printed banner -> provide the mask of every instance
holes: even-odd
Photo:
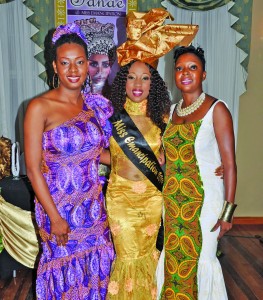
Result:
[[[136,0],[76,0],[54,0],[55,10],[55,26],[69,22],[68,16],[77,15],[81,16],[85,15],[102,16],[111,16],[115,17],[117,16],[121,17],[125,16],[127,12],[132,11],[137,11],[138,7],[138,1]]]
[[[126,37],[125,20],[127,9],[127,5],[126,0],[67,0],[67,22],[73,22],[77,20],[83,20],[83,22],[90,22],[86,20],[91,20],[97,22],[104,24],[110,23],[114,25],[115,29],[114,34],[114,40],[117,46],[126,41]]]
[[[76,22],[85,28],[85,34],[89,34],[89,32],[101,31],[103,26],[105,25],[105,32],[113,31],[113,39],[117,47],[126,41],[126,15],[128,11],[137,11],[137,0],[55,0],[55,18],[56,26],[72,22]],[[108,78],[110,85],[118,69],[117,60],[111,68],[111,72]]]

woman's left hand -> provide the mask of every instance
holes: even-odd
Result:
[[[218,236],[218,240],[227,232],[232,228],[232,223],[227,222],[220,220],[217,221],[217,222],[211,230],[211,232],[212,232],[216,231],[218,227],[220,227],[220,231]]]

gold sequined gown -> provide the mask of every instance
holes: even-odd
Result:
[[[111,172],[106,197],[108,217],[116,253],[116,260],[113,266],[108,289],[107,299],[130,300],[143,300],[156,299],[156,283],[155,274],[157,263],[159,256],[159,252],[156,248],[156,240],[160,222],[162,206],[162,194],[133,164],[123,152],[112,136],[110,140],[111,164]],[[128,99],[125,104],[125,108],[139,129],[157,157],[161,146],[160,129],[152,123],[150,119],[146,116],[146,109],[147,99],[140,103],[135,103]]]

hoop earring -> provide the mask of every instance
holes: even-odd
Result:
[[[58,73],[54,73],[52,83],[52,85],[54,89],[58,87],[60,83],[59,78],[57,74]]]

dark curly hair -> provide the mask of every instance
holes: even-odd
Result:
[[[164,123],[164,119],[169,113],[171,103],[168,91],[166,85],[164,81],[159,74],[158,71],[151,66],[146,64],[150,70],[151,78],[150,92],[149,93],[147,107],[147,115],[152,121],[156,125],[160,128],[163,134],[166,124]],[[120,68],[120,69],[115,78],[111,87],[111,92],[110,99],[113,105],[115,112],[122,112],[123,108],[126,101],[126,83],[129,70],[131,66],[135,61],[133,61],[128,64]]]
[[[55,74],[54,69],[52,63],[56,60],[57,56],[57,48],[62,45],[66,43],[74,43],[79,45],[83,47],[85,51],[86,57],[88,58],[87,46],[85,42],[75,33],[62,35],[56,42],[54,45],[52,42],[52,38],[54,33],[56,29],[52,27],[48,32],[45,38],[44,45],[44,52],[45,64],[47,79],[47,83],[50,89],[54,89],[54,76]],[[55,76],[55,77],[57,81],[57,76]]]
[[[181,55],[188,53],[192,53],[196,55],[200,60],[202,64],[203,68],[203,71],[205,71],[206,60],[205,59],[204,54],[204,50],[200,47],[195,48],[193,45],[191,45],[186,47],[184,46],[176,48],[175,52],[174,53],[174,63],[176,63],[176,62]]]

